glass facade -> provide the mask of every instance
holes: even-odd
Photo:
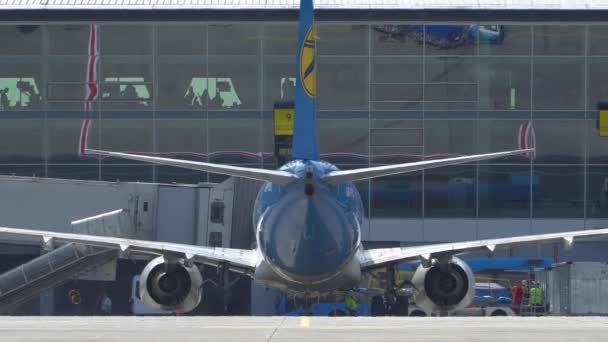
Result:
[[[598,136],[596,102],[608,99],[608,25],[566,23],[556,24],[504,23],[408,23],[320,22],[318,26],[318,120],[322,158],[345,169],[518,148],[522,123],[531,122],[538,149],[534,158],[512,157],[482,163],[437,169],[357,183],[370,217],[393,218],[608,218],[608,138]],[[0,32],[0,174],[80,179],[191,183],[223,180],[221,176],[112,159],[81,158],[77,153],[80,128],[84,118],[93,118],[88,147],[143,153],[244,166],[275,168],[273,137],[273,108],[276,102],[293,100],[292,80],[295,76],[296,22],[219,23],[183,23],[31,24],[2,23]]]

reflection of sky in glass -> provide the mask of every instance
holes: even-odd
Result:
[[[9,107],[16,107],[19,103],[26,108],[30,103],[30,96],[29,92],[24,91],[20,90],[17,86],[19,82],[28,83],[32,86],[35,94],[40,94],[35,81],[33,77],[20,77],[16,78],[0,78],[0,90],[2,91],[7,88],[8,88],[7,96],[9,101]]]
[[[144,77],[106,77],[104,82],[115,83],[120,83],[120,92],[124,92],[129,84],[134,86],[138,99],[150,99],[150,95],[146,85],[142,84],[132,84],[135,83],[144,83]],[[111,94],[108,92],[103,92],[102,98],[107,99],[111,99]],[[148,101],[142,101],[142,104],[148,106]]]
[[[204,91],[207,90],[211,100],[218,92],[223,102],[222,108],[229,108],[241,105],[242,103],[237,93],[231,78],[217,78],[193,77],[189,86],[191,86],[197,99],[196,101],[198,105],[202,105],[205,100],[201,97]],[[184,96],[188,93],[188,89],[185,89]]]

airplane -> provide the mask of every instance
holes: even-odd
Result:
[[[412,279],[415,303],[426,310],[446,312],[464,307],[469,304],[474,295],[474,276],[469,266],[457,256],[470,252],[492,252],[497,249],[535,243],[564,241],[569,245],[576,239],[608,236],[608,229],[588,230],[406,247],[367,249],[361,243],[363,208],[361,198],[352,182],[452,165],[532,153],[534,148],[355,169],[341,171],[335,166],[319,159],[315,110],[316,82],[315,36],[312,0],[300,0],[295,110],[292,160],[276,170],[271,170],[215,164],[137,154],[89,149],[86,144],[89,121],[83,123],[79,148],[82,155],[120,158],[256,180],[264,182],[255,201],[253,218],[257,245],[252,249],[236,249],[125,239],[111,237],[0,227],[0,239],[29,240],[44,244],[52,241],[54,246],[71,243],[115,249],[119,255],[145,257],[150,260],[141,274],[140,293],[145,304],[164,310],[186,312],[193,310],[201,301],[203,279],[199,267],[205,265],[243,274],[264,285],[306,294],[347,290],[358,286],[363,273],[412,261],[421,262]]]

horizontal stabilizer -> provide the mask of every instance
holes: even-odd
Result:
[[[435,168],[443,166],[459,164],[516,155],[521,155],[534,151],[534,148],[526,149],[493,153],[458,157],[417,162],[357,169],[350,170],[334,171],[328,174],[323,178],[329,183],[335,185],[346,182],[361,180],[418,171],[426,169]]]
[[[159,157],[126,153],[86,149],[85,151],[87,155],[96,155],[119,158],[175,167],[195,170],[251,179],[270,182],[282,185],[287,185],[298,177],[290,173],[283,171],[241,167],[201,162]]]

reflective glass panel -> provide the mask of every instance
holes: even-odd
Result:
[[[534,166],[532,183],[533,193],[533,217],[538,218],[583,218],[584,182],[583,174],[584,170],[584,166]]]
[[[275,24],[269,23],[264,26],[264,45],[263,50],[265,55],[293,55],[292,61],[294,64],[296,60],[295,56],[297,49],[297,23],[279,24]]]
[[[587,128],[587,137],[589,146],[588,149],[588,162],[591,164],[608,164],[608,137],[603,137],[599,135],[597,124],[597,119],[591,119],[593,120],[588,120],[586,124]]]
[[[588,84],[587,88],[588,96],[588,110],[596,110],[599,101],[608,101],[608,59],[601,57],[591,57],[587,59],[588,75]]]
[[[372,180],[372,201],[371,214],[373,218],[382,217],[422,217],[422,172],[416,172],[410,174],[377,178]]]
[[[256,60],[252,60],[247,57],[215,57],[210,60],[208,67],[207,89],[209,96],[209,102],[208,109],[215,110],[259,109],[260,93],[260,65]]]
[[[533,27],[534,35],[534,55],[584,55],[585,35],[584,26],[574,25],[541,25]]]
[[[0,62],[0,111],[5,110],[17,110],[38,109],[42,107],[44,96],[44,82],[41,75],[41,66],[35,61],[29,61],[21,59],[12,60]]]
[[[42,26],[38,25],[0,25],[0,42],[2,42],[2,47],[0,50],[0,55],[29,55],[40,54],[42,46]]]
[[[479,37],[479,45],[480,55],[512,55],[527,56],[531,54],[531,26],[515,25],[486,24],[482,25],[478,25]]]
[[[371,25],[371,46],[373,55],[421,55],[423,50],[424,34],[423,36],[424,25],[409,25],[379,24],[377,25]]]
[[[149,154],[153,152],[152,143],[152,120],[136,119],[102,119],[100,128],[101,142],[101,147],[103,150],[127,152]],[[108,158],[103,160],[103,163],[133,163],[133,161],[115,158]]]
[[[585,124],[585,120],[536,120],[532,122],[535,133],[537,149],[535,163],[561,163],[576,164],[583,163],[584,158]]]
[[[447,57],[433,57],[426,59],[424,99],[426,109],[474,109],[477,105],[477,58]]]
[[[371,216],[375,218],[382,217],[394,217],[409,218],[422,216],[422,172],[418,172],[409,174],[384,177],[371,180]]]
[[[530,58],[505,58],[498,57],[494,58],[479,58],[478,70],[479,108],[493,110],[514,110],[529,109],[531,105],[531,87],[530,83],[531,73],[531,62]]]
[[[180,61],[174,60],[171,62],[162,62],[158,64],[158,108],[163,109],[201,110],[208,106],[209,100],[208,80],[205,76],[205,70],[206,66],[199,62],[192,60],[184,60]]]
[[[182,158],[192,160],[207,161],[207,120],[192,120],[188,119],[172,120],[161,119],[156,121],[156,142],[157,154],[171,158]]]
[[[534,59],[533,76],[534,90],[534,108],[538,110],[548,110],[555,109],[570,110],[583,109],[585,101],[584,98],[584,58],[543,58],[539,57]]]
[[[320,24],[316,26],[319,39],[317,42],[317,53],[320,55],[364,55],[368,54],[369,25],[345,24]]]
[[[48,25],[49,43],[49,50],[50,54],[67,55],[89,55],[89,47],[91,43],[91,25]]]
[[[47,142],[48,154],[48,159],[49,163],[76,163],[80,164],[91,163],[97,164],[99,160],[95,157],[83,156],[79,156],[79,142],[82,124],[82,120],[74,119],[51,119],[47,121],[47,132],[48,138]],[[94,120],[90,122],[87,144],[88,148],[95,149],[99,146],[99,135],[100,125],[98,120]]]
[[[114,109],[147,110],[152,110],[153,91],[152,86],[153,82],[152,77],[152,65],[149,58],[145,57],[109,57],[101,59],[101,75],[100,79],[101,87],[101,99],[103,108]]]
[[[433,159],[473,154],[475,149],[476,121],[470,120],[426,120],[423,127],[424,137],[425,158],[429,159]]]
[[[423,62],[421,58],[381,58],[377,57],[372,59],[372,69],[371,73],[372,77],[371,92],[372,109],[381,110],[405,110],[422,109],[423,91]]]
[[[259,153],[261,149],[259,136],[261,128],[261,119],[213,119],[208,121],[209,129],[209,161],[216,163],[224,163],[233,165],[238,164],[254,164],[261,165],[262,159]]]
[[[273,109],[276,103],[285,102],[291,102],[295,100],[295,78],[296,68],[295,57],[265,57],[264,70],[264,107],[266,109]]]
[[[524,218],[530,216],[530,201],[531,193],[530,185],[531,171],[530,166],[488,165],[481,165],[479,168],[479,216],[482,217],[500,218],[505,217],[519,217]]]
[[[531,141],[526,145],[525,140],[522,144],[519,140],[528,134],[528,139],[531,139],[533,132],[527,131],[526,126],[529,125],[530,120],[523,119],[521,120],[478,120],[479,127],[478,132],[478,153],[483,154],[516,149],[521,147],[532,146]],[[506,163],[529,164],[531,159],[523,155],[517,155],[490,160],[491,163]],[[534,131],[534,123],[531,130]]]
[[[333,119],[323,119],[318,121],[319,135],[319,149],[322,159],[334,163],[340,163],[344,164],[349,163],[362,164],[367,165],[369,125],[368,120],[363,120],[353,119],[349,120]]]
[[[0,163],[10,163],[14,164],[27,163],[40,163],[44,162],[43,142],[44,132],[44,121],[37,119],[0,119],[0,135],[2,143],[2,148],[0,148]]]
[[[318,92],[317,97],[318,109],[325,110],[368,109],[369,90],[368,69],[368,58],[319,58],[319,67],[317,76],[318,80],[317,82]]]
[[[82,109],[88,93],[87,84],[88,69],[89,65],[86,57],[63,57],[51,59],[48,68],[48,93],[47,97],[49,101],[57,102],[60,101],[77,101],[80,105]],[[54,108],[60,107],[60,104],[55,104]]]
[[[425,24],[424,40],[427,55],[472,55],[476,54],[478,31],[478,25],[472,24],[463,25],[449,24]]]
[[[608,166],[589,166],[587,170],[587,216],[595,218],[604,218],[608,217]]]
[[[372,156],[372,163],[380,163],[393,164],[420,161],[423,153],[424,133],[422,120],[373,120],[372,123],[370,148]]]
[[[259,53],[261,35],[259,34],[260,24],[240,24],[225,23],[221,24],[208,24],[208,53],[211,55],[255,55]],[[249,62],[256,62],[256,60],[252,60]]]
[[[152,51],[152,27],[147,25],[109,25],[100,25],[100,51],[102,55],[139,55],[150,54]]]
[[[158,52],[162,55],[201,55],[205,53],[207,44],[206,39],[206,27],[203,25],[157,25],[157,30]]]
[[[604,56],[608,55],[608,26],[602,25],[588,25],[588,55],[595,55]]]
[[[476,177],[475,166],[448,166],[446,167],[426,170],[424,177],[424,185],[425,217],[475,217],[476,213]]]

